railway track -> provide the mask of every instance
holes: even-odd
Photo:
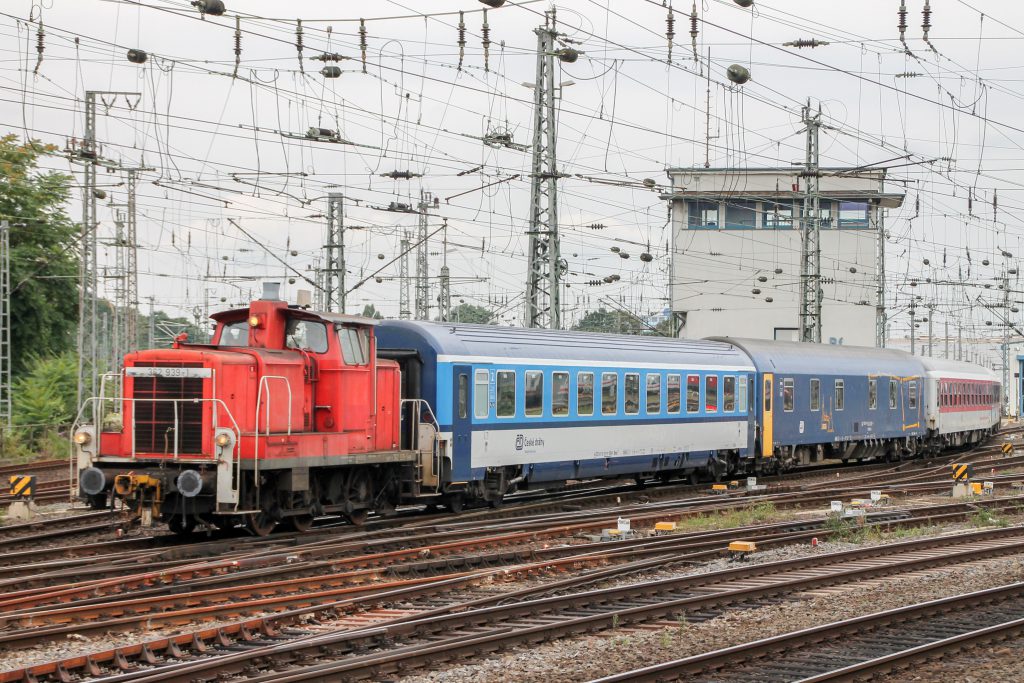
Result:
[[[724,683],[781,683],[798,680],[802,683],[816,683],[865,680],[871,677],[907,668],[915,664],[952,655],[961,656],[964,650],[1024,636],[1024,582],[840,621],[707,653],[597,679],[591,683],[657,682],[679,680]]]

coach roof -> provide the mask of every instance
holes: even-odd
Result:
[[[730,344],[706,340],[690,340],[650,336],[624,335],[448,323],[396,320],[381,321],[377,331],[378,343],[381,350],[410,348],[432,356],[445,356],[443,360],[481,358],[531,359],[553,361],[620,363],[627,367],[632,363],[670,366],[679,365],[752,368],[750,361],[744,353]]]
[[[919,358],[899,350],[852,346],[736,338],[711,338],[717,341],[731,343],[745,351],[753,360],[759,372],[835,375],[890,375],[904,377],[923,376],[925,369]]]

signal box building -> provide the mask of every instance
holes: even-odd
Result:
[[[723,336],[786,340],[798,340],[801,248],[800,224],[806,187],[799,167],[751,169],[670,169],[673,231],[671,248],[670,299],[677,336],[688,338]],[[884,171],[826,168],[820,180],[821,233],[822,342],[866,346],[884,346],[884,210],[901,206],[904,194],[884,191]]]

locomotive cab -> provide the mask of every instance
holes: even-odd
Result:
[[[399,367],[394,361],[376,359],[375,320],[335,313],[309,311],[280,301],[275,288],[247,307],[213,315],[217,325],[211,344],[192,344],[179,338],[170,349],[154,349],[128,354],[116,381],[123,389],[118,399],[97,398],[88,402],[96,421],[75,431],[81,495],[96,508],[121,500],[145,522],[160,520],[183,532],[200,522],[221,527],[243,523],[260,535],[282,522],[299,529],[308,527],[317,515],[336,512],[360,523],[370,510],[390,510],[398,501],[397,477],[414,455],[399,445]]]

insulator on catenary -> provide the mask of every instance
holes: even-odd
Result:
[[[459,11],[458,38],[457,44],[459,49],[458,71],[462,69],[464,58],[464,54],[466,43],[466,28],[464,20],[464,15],[463,11]]]
[[[675,21],[674,14],[672,7],[669,4],[666,20],[666,35],[668,46],[668,61],[671,63],[674,38],[675,37],[674,26]]]
[[[930,5],[930,0],[925,0],[922,12],[922,22],[923,40],[933,51],[938,52],[931,43],[929,37],[929,33],[931,26],[931,15],[932,11]]]
[[[304,75],[303,56],[303,51],[304,47],[303,42],[303,32],[301,19],[296,19],[296,46],[300,70]]]
[[[240,63],[240,56],[242,51],[241,42],[240,17],[236,15],[236,25],[234,35],[235,48],[234,46],[235,61],[233,77],[237,77],[237,74]]]
[[[490,28],[488,22],[487,9],[483,10],[483,20],[481,32],[485,72],[489,72],[489,48],[491,43],[490,36]]]
[[[364,19],[360,18],[359,36],[362,65],[363,74],[367,72],[366,64],[367,50],[367,33]]]
[[[907,27],[907,13],[906,2],[905,0],[901,0],[900,6],[898,10],[898,23],[899,39],[905,50],[909,55],[910,51],[905,39],[905,35]]]
[[[997,221],[998,208],[998,204],[997,191],[995,188],[993,191],[993,198],[992,202],[993,210],[993,221]]]
[[[148,55],[145,51],[138,49],[129,49],[127,53],[127,58],[129,62],[136,64],[144,64],[148,59]]]
[[[823,41],[813,38],[811,39],[798,39],[784,43],[783,47],[804,48],[815,48],[821,46],[825,46],[831,44],[827,41]]]
[[[379,174],[380,177],[390,178],[396,180],[402,179],[407,180],[418,177],[422,177],[422,174],[417,173],[410,171],[404,171],[394,170],[394,171]]]
[[[37,61],[32,74],[38,74],[40,68],[43,60],[43,55],[45,48],[44,42],[45,34],[41,18],[40,18],[37,29],[37,41],[36,45],[37,57]]]
[[[332,61],[337,62],[346,59],[350,58],[338,53],[323,53],[309,58],[312,60],[325,62]]]
[[[692,45],[693,57],[695,63],[699,61],[697,50],[697,38],[699,34],[698,25],[698,20],[696,3],[694,1],[690,15],[690,33]]]

